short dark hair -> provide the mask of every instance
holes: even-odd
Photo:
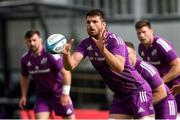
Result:
[[[141,20],[137,22],[136,22],[135,26],[136,30],[139,29],[140,29],[145,26],[149,27],[150,29],[151,27],[151,26],[150,22],[146,19],[143,19]]]
[[[135,50],[134,44],[132,42],[126,41],[125,42],[126,46],[131,48]]]
[[[106,20],[104,12],[102,10],[98,9],[93,9],[89,11],[88,11],[86,15],[86,19],[88,16],[100,16],[103,22],[106,22],[105,18]]]
[[[40,36],[40,32],[37,30],[28,30],[25,35],[25,37],[24,35],[25,39],[30,38],[35,34],[38,34],[36,35]]]

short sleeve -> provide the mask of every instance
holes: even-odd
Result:
[[[175,59],[178,57],[178,56],[175,50],[170,43],[169,43],[164,40],[160,39],[159,38],[156,42],[158,46],[159,50],[159,51],[164,57],[167,61],[169,63],[170,63]]]

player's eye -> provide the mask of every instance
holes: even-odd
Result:
[[[87,24],[90,24],[90,21],[87,21]]]

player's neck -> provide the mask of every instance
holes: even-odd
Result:
[[[105,33],[99,34],[99,35],[95,36],[96,39],[99,40],[99,39],[102,39],[102,36],[106,38],[106,35],[107,35],[107,31],[105,31]],[[103,34],[103,35],[102,35]],[[104,38],[103,38],[104,39]]]
[[[150,39],[149,42],[148,41],[145,45],[144,43],[145,47],[149,48],[147,47],[150,47],[153,43],[153,39]]]
[[[43,48],[42,45],[41,45],[38,50],[33,52],[33,55],[36,56],[40,56],[42,52]]]
[[[135,66],[136,64],[136,60],[137,62],[136,58],[132,60],[132,65]]]

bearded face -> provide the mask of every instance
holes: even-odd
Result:
[[[101,32],[105,30],[106,26],[105,22],[99,17],[101,16],[88,16],[87,19],[87,31],[90,37],[94,37],[97,38],[101,33]]]
[[[31,38],[27,38],[26,40],[26,44],[29,49],[34,53],[38,53],[39,49],[41,48],[42,42],[41,38],[36,34],[34,34]]]

